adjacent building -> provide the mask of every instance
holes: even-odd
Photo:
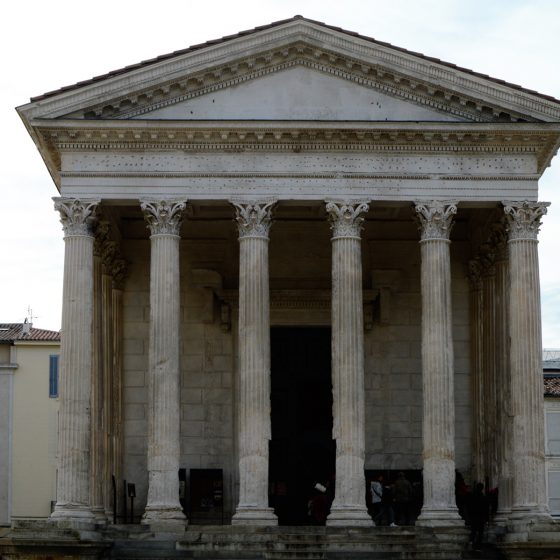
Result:
[[[59,399],[58,388],[58,363],[60,351],[60,332],[35,328],[27,322],[23,323],[0,323],[0,525],[8,525],[20,518],[44,518],[50,516],[52,504],[56,496],[56,465]]]
[[[545,392],[545,418],[547,481],[549,507],[552,515],[560,516],[560,351],[546,353],[545,350],[545,359],[543,363]]]

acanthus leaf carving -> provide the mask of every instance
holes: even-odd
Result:
[[[453,224],[453,218],[457,211],[457,201],[444,201],[434,200],[429,202],[419,202],[415,203],[414,207],[422,241],[431,240],[449,240],[451,231]]]
[[[115,289],[122,289],[125,280],[127,275],[127,265],[126,260],[119,257],[114,259],[112,263],[112,267],[111,272],[113,280],[113,284]]]
[[[343,238],[360,238],[360,233],[362,229],[365,218],[362,214],[366,213],[369,208],[369,202],[363,201],[343,201],[345,202],[329,201],[326,202],[326,209],[333,233],[332,239]]]
[[[468,278],[472,289],[476,291],[481,289],[482,283],[482,265],[480,259],[477,258],[469,260],[468,265]]]
[[[515,201],[506,201],[502,202],[507,220],[508,241],[529,240],[537,240],[539,230],[540,230],[542,216],[546,215],[548,206],[551,204],[547,202]]]
[[[93,227],[96,221],[96,213],[100,200],[98,199],[82,199],[53,197],[55,209],[60,213],[60,220],[63,226],[65,236],[86,236],[93,237]]]
[[[237,222],[240,239],[248,237],[257,237],[269,239],[269,232],[272,222],[272,211],[276,203],[276,198],[264,201],[242,201],[230,200],[231,204],[234,206],[236,213],[235,221]]]
[[[187,200],[167,199],[145,199],[141,201],[141,208],[148,227],[152,235],[179,235],[180,228],[186,207]]]

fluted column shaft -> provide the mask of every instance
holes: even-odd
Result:
[[[123,457],[123,346],[123,284],[126,271],[126,265],[124,260],[118,258],[113,265],[112,313],[113,326],[112,331],[113,339],[112,343],[113,349],[113,436],[112,443],[115,478],[118,484],[122,477]],[[117,512],[121,511],[122,502],[121,493],[117,490]]]
[[[483,392],[484,436],[483,440],[484,456],[484,473],[489,485],[488,489],[495,488],[498,482],[498,454],[497,445],[498,441],[497,426],[497,415],[498,409],[497,396],[496,359],[497,361],[496,346],[496,303],[495,299],[496,281],[494,262],[494,254],[485,254],[484,260],[485,264],[482,275],[483,311],[482,315],[483,347]]]
[[[496,443],[498,460],[498,486],[499,492],[498,510],[495,518],[496,522],[505,521],[511,511],[512,503],[512,480],[511,476],[512,442],[511,385],[510,367],[509,324],[509,270],[508,247],[505,226],[503,222],[496,226],[494,234],[494,240],[496,244],[495,281],[496,334],[495,339],[496,367],[497,397],[497,430],[498,438]]]
[[[63,290],[60,368],[60,392],[58,458],[57,502],[51,518],[72,521],[94,521],[90,507],[90,459],[91,417],[90,400],[91,396],[93,343],[92,334],[93,302],[93,247],[94,239],[91,227],[98,201],[57,198],[54,207],[60,212],[65,234],[65,252]]]
[[[185,205],[183,201],[159,201],[142,201],[141,206],[151,234],[149,363],[148,380],[148,418],[149,424],[148,447],[148,499],[142,522],[146,524],[184,524],[185,520],[179,500],[179,482],[178,475],[180,451],[180,396],[179,341],[180,313],[179,230]]]
[[[111,268],[105,265],[105,270],[102,276],[102,296],[103,314],[102,329],[103,351],[103,373],[104,377],[103,388],[103,435],[104,439],[103,486],[105,515],[112,520],[113,507],[112,500],[112,484],[111,477],[114,473],[113,468],[113,453],[112,444],[113,418],[113,381],[112,314],[112,278],[108,272]]]
[[[270,368],[270,317],[268,257],[269,230],[271,223],[271,212],[274,201],[244,203],[234,202],[239,233],[240,252],[239,273],[239,432],[238,437],[240,490],[239,501],[232,524],[277,525],[277,519],[268,503],[269,441],[271,437]]]
[[[98,523],[105,523],[106,519],[103,502],[103,475],[104,453],[102,433],[103,425],[102,421],[103,401],[103,370],[102,321],[102,260],[101,255],[103,242],[105,241],[108,231],[105,222],[97,225],[94,246],[93,279],[93,327],[92,382],[91,405],[91,455],[90,459],[91,467],[90,502],[91,509]]]
[[[508,236],[510,271],[510,355],[511,391],[513,420],[512,447],[513,493],[512,518],[548,517],[545,477],[543,389],[542,372],[542,345],[540,295],[537,238],[541,218],[546,212],[547,203],[521,202],[504,202],[504,208],[508,221]]]
[[[334,526],[373,525],[365,504],[365,484],[364,471],[365,449],[364,353],[361,242],[360,233],[364,219],[363,214],[369,209],[366,202],[327,202],[326,207],[332,230],[332,333],[331,337],[333,401],[333,437],[336,441],[336,460],[335,497],[326,524]]]
[[[455,419],[453,350],[451,308],[451,285],[449,240],[452,218],[456,211],[456,203],[435,201],[430,203],[416,203],[416,210],[421,232],[422,350],[423,406],[423,468],[424,502],[418,524],[429,525],[445,525],[461,523],[455,503],[455,473],[454,428]]]
[[[485,431],[484,414],[484,393],[483,370],[483,330],[482,326],[483,304],[483,298],[480,262],[477,258],[469,262],[469,279],[471,284],[470,299],[470,322],[472,399],[472,451],[474,475],[474,481],[480,481],[484,479],[484,435]]]

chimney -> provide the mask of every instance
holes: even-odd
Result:
[[[28,322],[28,320],[26,317],[22,326],[22,334],[23,336],[28,335],[32,326],[32,324]]]

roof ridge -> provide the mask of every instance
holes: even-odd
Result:
[[[560,104],[560,100],[552,96],[497,78],[427,55],[388,43],[371,37],[299,15],[289,18],[275,21],[269,24],[262,25],[219,38],[213,39],[136,63],[69,85],[30,98],[31,102],[40,101],[68,91],[74,90],[148,66],[201,49],[250,35],[297,21],[303,21],[354,37],[438,64],[481,78]]]

